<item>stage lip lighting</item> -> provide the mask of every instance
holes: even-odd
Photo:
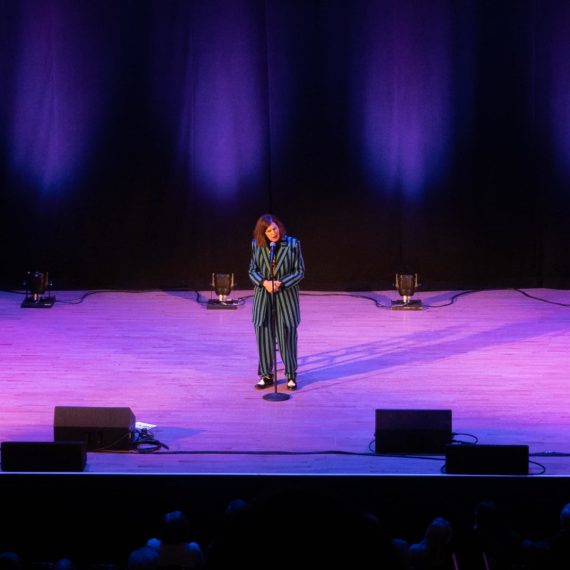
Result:
[[[52,296],[51,291],[52,283],[50,282],[48,273],[39,271],[29,271],[24,284],[26,291],[26,296],[21,305],[22,308],[51,308],[56,301],[55,296]],[[47,292],[47,296],[43,295]]]
[[[210,299],[207,304],[207,309],[237,309],[239,301],[228,298],[235,286],[234,273],[212,273],[211,282],[212,293],[216,293],[217,299]]]
[[[417,273],[396,273],[395,278],[395,287],[402,298],[401,300],[393,301],[391,307],[394,310],[419,310],[423,309],[422,301],[418,299],[414,300],[411,299],[418,287],[420,286]]]

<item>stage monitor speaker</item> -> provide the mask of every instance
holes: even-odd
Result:
[[[74,407],[56,406],[54,413],[54,441],[85,441],[88,451],[125,450],[132,449],[135,425],[135,416],[129,407]]]
[[[375,452],[379,454],[384,453],[425,453],[444,454],[446,444],[451,443],[452,435],[452,410],[412,409],[376,409]]]
[[[86,463],[86,446],[84,442],[16,442],[6,441],[1,443],[1,462],[3,471],[22,471],[49,472],[53,471],[64,472],[70,472],[83,471]]]
[[[529,447],[525,445],[461,445],[453,444],[446,447],[446,457],[445,472],[449,474],[497,474],[528,475],[529,459]]]

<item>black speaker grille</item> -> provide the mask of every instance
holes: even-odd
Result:
[[[135,425],[135,417],[131,409],[126,407],[72,407],[56,406],[54,413],[54,441],[85,441],[88,450],[128,450],[132,448],[133,437]]]
[[[446,458],[445,471],[449,474],[509,474],[528,475],[529,449],[528,445],[448,445],[446,449]]]
[[[452,432],[452,415],[451,410],[386,409],[385,409],[376,409],[375,453],[425,453],[444,454],[445,446],[451,442]]]
[[[63,472],[82,471],[86,463],[86,445],[82,442],[3,442],[1,446],[2,471],[59,471]]]

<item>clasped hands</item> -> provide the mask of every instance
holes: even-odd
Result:
[[[267,280],[263,281],[262,286],[270,293],[279,291],[281,286],[281,281],[277,280],[272,281],[270,280]]]

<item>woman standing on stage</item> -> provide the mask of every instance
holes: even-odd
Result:
[[[264,389],[273,385],[274,379],[273,373],[275,340],[271,330],[275,326],[281,357],[284,363],[288,390],[297,389],[297,327],[300,323],[299,282],[304,278],[304,263],[299,240],[287,235],[283,223],[272,214],[264,214],[258,219],[254,229],[249,274],[250,279],[254,285],[253,320],[256,336],[259,359],[258,373],[261,379],[255,384],[255,389]],[[272,324],[272,310],[271,295],[273,299],[276,319]]]

